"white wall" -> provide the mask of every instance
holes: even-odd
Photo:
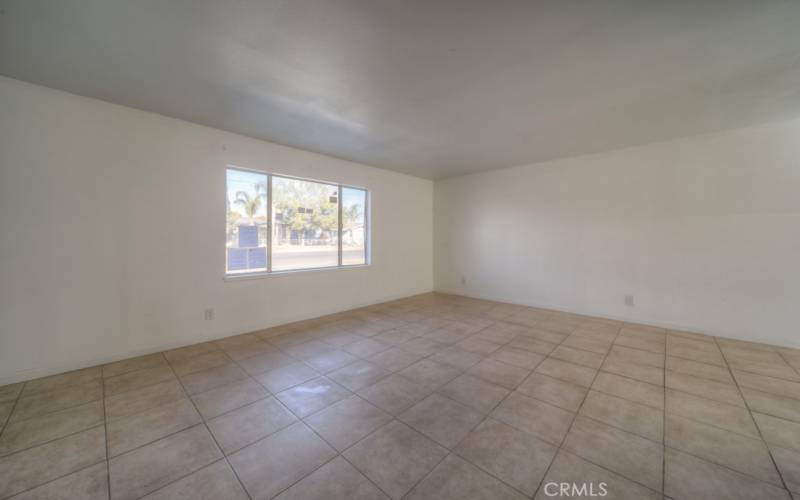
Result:
[[[0,77],[0,384],[237,333],[432,290],[432,182],[281,146]],[[313,272],[237,281],[224,281],[225,164],[363,186],[371,190],[373,266],[359,269]],[[203,310],[213,306],[216,319],[204,322]]]
[[[738,338],[800,347],[800,119],[606,153],[447,179],[435,183],[434,228],[435,286],[437,290],[689,329]],[[623,305],[626,294],[635,295],[635,307]]]

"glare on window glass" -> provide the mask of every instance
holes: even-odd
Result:
[[[366,191],[359,189],[343,187],[342,192],[342,265],[361,265],[366,263]]]
[[[338,186],[320,183],[272,176],[272,210],[273,218],[272,271],[330,267],[338,265]]]
[[[227,183],[226,266],[227,272],[231,274],[267,271],[267,210],[268,206],[267,193],[267,175],[232,169],[227,169]]]

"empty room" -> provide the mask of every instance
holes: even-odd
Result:
[[[533,500],[581,498],[684,500],[800,500],[800,2],[792,0],[425,0],[0,0],[0,499],[213,500]]]

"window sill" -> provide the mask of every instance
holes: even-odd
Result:
[[[235,274],[231,275],[227,274],[224,277],[224,281],[236,281],[256,279],[267,278],[271,278],[310,273],[327,272],[345,271],[353,269],[361,269],[371,267],[371,264],[362,264],[360,265],[355,265],[320,268],[314,268],[291,270],[267,272],[240,274]]]

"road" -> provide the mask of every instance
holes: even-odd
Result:
[[[337,254],[336,249],[328,250],[294,250],[287,252],[281,252],[278,248],[273,253],[273,271],[307,268],[329,267],[337,265]],[[360,260],[364,252],[359,249],[343,249],[343,264],[350,262]]]

